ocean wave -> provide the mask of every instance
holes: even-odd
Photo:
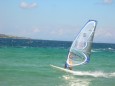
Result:
[[[95,50],[91,50],[91,52],[99,52],[101,51]]]
[[[77,71],[72,73],[75,75],[82,76],[86,76],[99,77],[110,78],[115,77],[115,72],[109,73],[107,73],[99,71],[93,71],[95,72],[87,71]]]
[[[93,52],[97,52],[110,51],[115,51],[115,49],[113,48],[97,48],[99,49],[94,49],[90,51]]]
[[[93,79],[87,79],[77,78],[77,80],[74,76],[68,75],[63,75],[62,77],[65,81],[66,82],[62,85],[60,86],[89,86],[92,80]]]
[[[91,82],[95,79],[91,78],[84,78],[80,77],[78,78],[74,77],[77,75],[78,76],[86,76],[84,77],[89,76],[87,77],[91,76],[89,77],[100,78],[111,78],[115,77],[115,72],[110,73],[106,73],[101,71],[93,71],[95,72],[87,71],[73,71],[74,76],[73,76],[69,74],[65,75],[61,75],[63,76],[59,78],[62,79],[64,79],[65,82],[59,86],[90,86]]]

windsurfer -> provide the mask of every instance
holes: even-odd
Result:
[[[72,70],[72,66],[68,65],[66,61],[64,68],[66,68],[70,70]]]
[[[91,51],[92,46],[91,48],[91,46],[93,41],[94,33],[96,28],[97,22],[94,20],[89,20],[87,24],[84,26],[75,39],[72,44],[70,48],[68,56],[65,64],[65,68],[72,70],[72,67],[75,66],[81,65],[85,63],[89,62],[89,58]]]
[[[69,65],[66,61],[64,68],[69,68],[67,69],[72,70],[72,66],[70,65],[74,64],[72,62],[73,55],[70,51],[69,58],[70,58],[69,61]]]

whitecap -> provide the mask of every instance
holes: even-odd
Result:
[[[108,78],[115,77],[115,72],[110,73],[106,73],[101,71],[93,71],[95,72],[89,71],[73,71],[73,75],[82,76],[86,76],[97,77],[101,77]]]
[[[91,81],[91,79],[88,79],[76,78],[74,76],[68,75],[64,75],[62,76],[65,81],[65,84],[61,86],[89,86]]]

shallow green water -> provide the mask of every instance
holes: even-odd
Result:
[[[77,70],[77,73],[73,75],[53,68],[49,65],[52,64],[62,67],[63,67],[65,62],[68,51],[67,49],[59,48],[14,48],[8,47],[6,48],[0,48],[0,86],[115,86],[115,62],[114,64],[115,58],[115,51],[110,51],[94,50],[96,51],[92,52],[91,59],[90,63],[81,66],[77,66],[74,70]]]

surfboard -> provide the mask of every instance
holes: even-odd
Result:
[[[49,65],[52,67],[62,71],[67,72],[73,74],[75,73],[75,71],[63,68],[58,66],[53,65]]]
[[[69,73],[74,75],[81,76],[85,76],[98,77],[107,77],[105,78],[110,77],[111,77],[111,73],[106,73],[98,71],[91,71],[93,72],[89,71],[75,71],[66,69],[58,66],[53,65],[49,65],[52,67],[61,71]],[[114,75],[113,74],[113,76],[114,76]],[[66,76],[66,78],[67,78],[67,77]]]
[[[99,71],[76,71],[63,68],[58,66],[53,65],[49,65],[52,67],[61,71],[69,73],[74,75],[81,76],[85,76],[98,77],[107,77],[105,78],[110,77],[111,77],[111,74],[113,78],[114,77],[114,73],[106,73]]]

